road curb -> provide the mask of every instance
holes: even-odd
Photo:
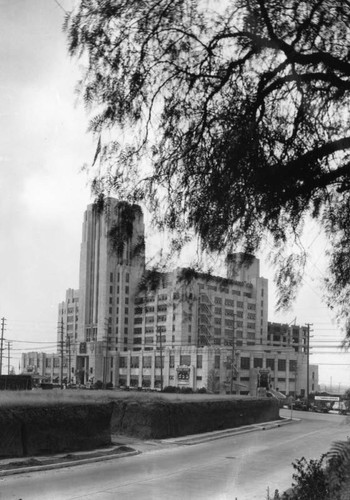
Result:
[[[276,421],[267,422],[241,427],[223,430],[224,431],[216,431],[206,434],[200,434],[192,436],[187,436],[176,438],[171,438],[160,441],[165,444],[190,445],[199,444],[228,437],[258,431],[270,430],[271,429],[298,422],[300,419],[293,419],[286,417],[281,417],[281,419]]]
[[[33,466],[29,466],[19,467],[14,469],[0,470],[0,477],[3,477],[11,475],[42,471],[49,470],[58,469],[75,466],[104,461],[111,460],[133,456],[141,454],[141,452],[137,450],[129,452],[119,453],[109,455],[105,455],[98,457],[92,457],[84,459],[75,460],[60,462],[58,458],[56,463],[46,464]]]

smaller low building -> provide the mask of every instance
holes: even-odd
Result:
[[[58,383],[69,381],[68,360],[64,355],[63,359],[60,354],[50,354],[42,352],[30,352],[28,353],[22,353],[22,360],[21,364],[22,368],[22,374],[30,374],[37,385],[43,382]]]

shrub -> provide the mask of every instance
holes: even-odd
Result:
[[[183,394],[192,394],[193,392],[192,388],[188,387],[182,387],[180,391]]]
[[[163,388],[162,392],[167,393],[174,393],[178,392],[178,388],[174,386],[167,386]]]
[[[94,386],[93,384],[94,389],[98,389],[99,390],[103,388],[103,384],[101,380],[97,380],[94,384]]]
[[[200,394],[205,394],[207,393],[207,389],[204,387],[203,387],[199,389],[198,388],[196,392]]]

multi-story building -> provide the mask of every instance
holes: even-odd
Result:
[[[143,216],[140,207],[108,198],[103,206],[89,205],[84,216],[80,263],[79,291],[70,289],[66,292],[66,301],[59,305],[58,346],[63,347],[71,379],[82,384],[99,380],[117,386],[122,385],[154,388],[167,385],[188,385],[196,389],[204,387],[223,392],[255,393],[259,369],[269,369],[272,387],[286,393],[298,392],[302,378],[298,373],[304,364],[305,352],[305,337],[303,329],[292,327],[287,331],[284,325],[268,325],[268,281],[260,276],[259,259],[239,252],[227,257],[225,276],[215,276],[181,268],[165,273],[146,269],[145,262],[144,229]]]
[[[62,356],[59,354],[50,354],[42,352],[29,352],[27,353],[22,353],[21,359],[22,373],[30,374],[39,382],[44,382],[61,383],[61,378],[63,382],[69,382],[68,356]]]

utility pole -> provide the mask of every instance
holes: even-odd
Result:
[[[70,337],[67,333],[66,342],[66,344],[68,352],[68,379],[67,381],[69,385],[71,382],[71,350]]]
[[[1,317],[1,329],[0,348],[0,375],[2,375],[2,370],[3,352],[4,333],[5,327],[5,320],[7,320],[3,317],[2,319]]]
[[[11,342],[9,341],[7,342],[8,354],[8,375],[10,375],[10,354]]]
[[[162,337],[161,326],[160,328],[157,324],[156,329],[157,338],[158,336],[159,338],[160,359],[160,375],[161,381],[160,379],[161,385],[160,383],[161,391],[163,391],[163,358],[162,354],[163,352]]]
[[[309,367],[310,347],[310,326],[312,326],[313,325],[308,323],[306,324],[307,328],[307,346],[306,344],[307,353],[306,351],[307,357],[307,379],[306,394],[307,402],[308,404],[309,396]]]
[[[60,331],[61,340],[60,341],[60,352],[61,356],[60,371],[60,381],[61,389],[63,389],[63,360],[64,352],[63,345],[64,347],[63,333],[64,327],[63,322],[63,318],[61,318]]]
[[[232,355],[231,364],[231,377],[230,392],[231,396],[233,392],[233,387],[234,369],[234,365],[235,345],[235,313],[233,316],[233,322],[232,341],[232,350],[231,357]]]

